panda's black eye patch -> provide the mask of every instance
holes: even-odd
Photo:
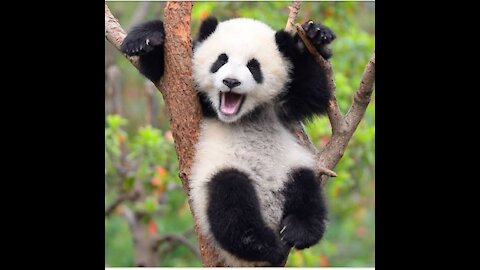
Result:
[[[254,58],[252,58],[247,64],[248,69],[249,69],[252,74],[253,77],[257,83],[262,83],[263,81],[263,76],[260,67],[260,63]]]
[[[213,64],[210,71],[213,73],[217,72],[220,68],[228,62],[228,56],[224,53],[223,53],[219,55],[217,59]]]

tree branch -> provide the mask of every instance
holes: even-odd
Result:
[[[172,242],[172,243],[176,242],[185,245],[194,255],[200,259],[201,258],[200,253],[200,252],[197,246],[190,242],[187,238],[182,235],[178,234],[168,234],[160,237],[154,240],[153,244],[153,248],[156,249],[163,243],[166,242]]]
[[[371,95],[373,92],[373,86],[375,79],[375,51],[365,68],[360,85],[358,89],[354,95],[354,99],[352,105],[346,115],[345,119],[348,126],[355,129],[358,124],[363,117],[365,111],[371,99]]]
[[[129,193],[122,193],[107,207],[105,209],[105,217],[109,216],[116,208],[117,207],[123,202],[133,198],[134,197],[133,194]]]
[[[342,157],[349,142],[362,118],[371,99],[375,77],[375,54],[374,52],[364,71],[360,85],[354,95],[354,100],[346,116],[343,116],[340,111],[336,100],[335,91],[336,88],[331,64],[322,57],[316,50],[307,38],[303,29],[300,24],[294,24],[297,32],[304,42],[309,51],[322,68],[326,74],[328,79],[328,86],[332,93],[332,97],[327,111],[332,128],[332,136],[327,144],[317,155],[317,170],[333,169]],[[327,178],[323,175],[322,180],[323,184]]]
[[[290,11],[288,17],[286,26],[284,30],[292,34],[294,33],[292,26],[294,23],[299,11],[301,3],[299,0],[294,0],[291,6],[288,7]]]
[[[105,37],[116,49],[120,51],[120,47],[126,35],[125,31],[123,29],[120,25],[117,19],[111,14],[110,10],[105,3]],[[134,66],[138,68],[138,57],[131,57],[124,55]]]

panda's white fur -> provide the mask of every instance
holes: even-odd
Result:
[[[218,111],[219,97],[219,91],[229,91],[228,87],[223,84],[222,80],[228,77],[234,77],[243,83],[235,88],[235,92],[248,95],[243,104],[240,112],[234,116],[226,116],[220,113],[218,115],[221,120],[227,122],[233,122],[239,119],[243,115],[253,110],[257,106],[263,103],[268,103],[282,91],[289,79],[289,74],[291,66],[290,62],[285,59],[278,50],[275,40],[275,31],[262,22],[245,18],[238,18],[219,23],[215,31],[204,41],[195,48],[193,58],[193,77],[199,91],[205,92],[213,103],[214,109]],[[255,81],[247,67],[247,62],[253,58],[257,59],[261,64],[261,68],[264,79],[263,83],[259,84]],[[229,58],[227,63],[215,73],[210,72],[211,65],[221,53],[227,54]]]
[[[204,119],[201,124],[201,131],[193,164],[190,182],[190,195],[194,212],[200,229],[210,242],[215,243],[207,217],[207,207],[209,199],[207,185],[215,173],[225,168],[235,168],[247,173],[250,177],[259,199],[262,216],[266,224],[277,234],[280,230],[279,226],[282,216],[282,207],[285,199],[281,191],[289,177],[289,173],[293,168],[304,167],[314,169],[314,157],[311,152],[297,142],[296,138],[282,124],[275,111],[273,100],[283,89],[289,79],[290,63],[282,57],[276,46],[274,35],[275,31],[261,22],[249,19],[233,19],[219,24],[214,32],[195,49],[193,61],[193,76],[197,86],[197,90],[205,93],[209,96],[220,119]],[[240,112],[234,117],[223,116],[218,110],[219,98],[219,91],[227,91],[221,81],[226,77],[234,77],[241,81],[238,92],[248,94]],[[256,266],[267,265],[267,262],[254,262],[242,260],[214,244],[227,265],[236,266]],[[261,65],[264,80],[260,85],[254,80],[246,65],[251,58],[256,58]],[[210,73],[210,66],[221,53],[226,53],[230,60],[215,73]],[[257,115],[255,121],[236,121],[259,105],[264,105],[265,109]]]

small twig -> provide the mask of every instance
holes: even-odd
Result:
[[[337,174],[333,171],[327,168],[323,167],[319,168],[317,168],[317,172],[318,176],[321,176],[326,175],[332,177],[337,177]]]
[[[290,11],[289,14],[286,26],[284,30],[288,32],[293,33],[293,29],[292,26],[298,14],[300,8],[301,2],[297,0],[293,1],[292,5],[288,7]]]

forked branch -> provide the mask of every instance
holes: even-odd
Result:
[[[356,90],[352,104],[346,116],[343,116],[339,109],[336,99],[335,91],[336,89],[333,72],[331,64],[322,57],[317,51],[306,36],[305,32],[300,24],[294,24],[296,30],[299,35],[314,58],[321,67],[327,76],[328,86],[332,94],[327,112],[328,114],[332,129],[332,136],[327,144],[317,155],[317,170],[333,169],[342,157],[351,138],[362,118],[366,110],[371,99],[371,95],[373,91],[373,86],[375,79],[375,52],[372,56],[365,68],[359,88]],[[326,180],[325,174],[322,178],[323,182]]]

